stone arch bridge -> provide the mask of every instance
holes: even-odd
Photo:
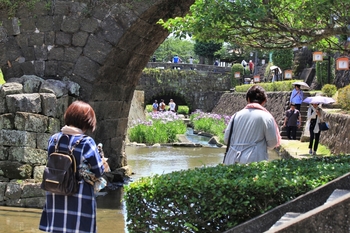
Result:
[[[209,65],[198,64],[194,65],[190,64],[176,64],[176,68],[174,70],[175,64],[167,63],[149,62],[146,68],[155,68],[153,69],[145,69],[135,89],[144,91],[144,96],[145,104],[152,104],[156,98],[157,100],[164,99],[167,105],[170,99],[172,98],[177,105],[185,105],[189,106],[191,112],[199,109],[205,112],[210,112],[215,106],[223,93],[229,91],[231,86],[231,73],[229,67],[220,67]]]
[[[40,0],[33,6],[22,5],[13,10],[5,9],[0,9],[0,67],[4,74],[5,81],[11,78],[17,78],[23,75],[35,75],[45,79],[70,80],[79,84],[81,99],[90,103],[96,111],[98,126],[97,130],[91,135],[98,141],[103,143],[105,152],[109,157],[110,167],[114,169],[127,165],[125,154],[124,145],[130,106],[134,91],[144,69],[153,53],[169,34],[169,32],[156,23],[161,19],[165,20],[179,16],[184,16],[188,11],[194,0],[149,0],[145,1],[123,0],[95,1],[85,0]]]

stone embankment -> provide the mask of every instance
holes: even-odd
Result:
[[[45,202],[44,191],[40,189],[40,184],[43,172],[47,159],[47,143],[50,136],[59,131],[63,125],[63,114],[68,105],[79,96],[79,90],[80,86],[76,83],[70,81],[46,80],[33,75],[25,75],[20,78],[12,79],[0,87],[0,205],[23,207],[36,207],[41,208]]]
[[[320,143],[328,147],[332,154],[350,154],[350,136],[349,132],[350,126],[350,115],[337,112],[332,109],[326,110],[325,121],[330,123],[330,129],[321,133],[320,138]],[[285,111],[288,107],[289,102],[290,92],[267,92],[268,100],[265,107],[273,115],[281,129],[285,115]],[[212,112],[217,114],[232,115],[236,112],[242,109],[246,104],[245,93],[224,93],[215,107]],[[288,147],[288,142],[283,145]],[[295,150],[292,150],[294,154]]]

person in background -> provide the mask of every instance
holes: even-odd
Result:
[[[39,229],[42,231],[59,233],[76,232],[87,232],[96,233],[96,200],[93,186],[84,180],[80,180],[78,193],[70,196],[54,194],[50,192],[46,192],[46,201],[42,213],[39,225]],[[91,171],[97,179],[102,176],[104,169],[103,163],[94,139],[88,136],[84,135],[88,130],[94,131],[96,127],[96,118],[95,113],[90,105],[82,101],[74,101],[67,109],[64,115],[65,126],[61,130],[61,132],[57,133],[50,137],[48,144],[48,155],[54,151],[57,138],[64,134],[69,136],[69,143],[72,144],[81,139],[81,141],[76,147],[73,153],[76,159],[77,170],[81,169],[84,164],[89,165]],[[66,148],[60,147],[59,149],[63,150]],[[80,162],[84,159],[85,163]]]
[[[304,98],[303,96],[303,92],[300,87],[300,85],[295,85],[295,86],[291,94],[289,102],[295,104],[295,108],[299,110],[300,112],[301,105]]]
[[[189,59],[189,64],[193,64],[193,58],[192,55]]]
[[[228,151],[224,159],[224,164],[229,164],[240,163],[244,164],[266,160],[268,160],[268,148],[273,148],[280,145],[280,141],[281,139],[278,125],[270,112],[263,107],[268,99],[265,91],[260,85],[254,85],[249,88],[246,95],[246,99],[248,103],[245,108],[239,111],[231,117],[230,121],[224,133],[224,141],[229,147]],[[231,139],[229,143],[228,139],[231,133]],[[230,133],[232,123],[233,125],[233,129]]]
[[[170,101],[168,105],[169,105],[169,111],[171,111],[175,113],[176,104],[175,103],[172,98],[171,100],[170,98]]]
[[[316,155],[318,147],[320,135],[321,132],[319,128],[319,123],[323,121],[324,113],[324,111],[320,108],[318,103],[314,103],[308,108],[307,117],[307,121],[309,121],[309,130],[310,134],[309,147],[309,154],[312,155]]]
[[[290,104],[290,109],[286,111],[285,118],[284,122],[283,127],[286,127],[287,131],[287,135],[288,139],[291,139],[296,140],[296,134],[297,128],[300,128],[301,124],[301,115],[299,111],[295,108],[295,104],[293,103]]]
[[[253,74],[254,68],[254,64],[251,59],[248,64],[250,72],[250,74]]]
[[[244,75],[246,70],[247,64],[248,63],[244,60],[242,60],[241,64],[243,67],[243,73]]]
[[[159,105],[159,110],[160,112],[164,112],[166,107],[166,104],[164,103],[164,99],[161,99],[161,101]]]
[[[156,62],[156,56],[153,56],[152,58],[152,62]]]
[[[218,66],[219,65],[219,61],[216,59],[214,63],[215,66]]]
[[[157,100],[154,100],[154,103],[152,105],[152,109],[153,113],[157,112],[158,110],[158,104]]]

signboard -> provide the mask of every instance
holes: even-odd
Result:
[[[292,79],[292,70],[285,70],[284,80],[285,79]]]
[[[260,82],[260,75],[255,75],[254,77],[254,81],[255,83]]]
[[[313,61],[323,61],[323,53],[321,52],[314,52],[313,55]]]
[[[236,78],[240,78],[240,72],[235,72],[234,77]]]
[[[339,70],[349,70],[349,59],[346,57],[341,57],[337,59],[336,62],[336,69]]]

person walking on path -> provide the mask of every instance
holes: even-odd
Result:
[[[316,155],[318,147],[320,135],[321,132],[319,128],[319,123],[323,121],[324,113],[324,112],[319,106],[317,103],[311,105],[308,109],[307,116],[307,121],[309,121],[307,125],[309,125],[310,138],[309,143],[309,154],[312,155]]]
[[[169,105],[169,110],[175,113],[176,104],[175,103],[172,98],[171,100],[170,98],[170,101],[168,105]]]
[[[296,139],[296,134],[297,128],[300,128],[301,124],[301,115],[299,111],[295,108],[295,104],[291,102],[290,109],[286,111],[285,118],[284,122],[283,127],[286,127],[288,140],[289,139],[297,140]]]
[[[154,103],[152,105],[152,109],[153,113],[156,113],[158,110],[158,104],[157,100],[154,100]]]
[[[300,87],[300,85],[295,85],[295,87],[292,92],[290,98],[289,102],[295,104],[295,108],[299,110],[300,112],[301,105],[304,98],[303,95],[304,94]]]
[[[278,125],[270,112],[263,107],[268,99],[265,91],[260,85],[254,85],[249,88],[246,95],[246,99],[248,103],[245,108],[239,111],[231,117],[230,121],[224,133],[224,142],[229,148],[224,160],[224,164],[230,165],[228,164],[240,163],[244,164],[266,160],[268,160],[268,148],[273,148],[280,145],[281,139]],[[233,124],[232,132],[231,129],[231,125]],[[230,134],[232,139],[229,140]]]
[[[87,232],[96,233],[96,198],[93,186],[83,179],[79,181],[79,189],[77,193],[72,195],[61,195],[49,192],[46,192],[46,198],[45,205],[43,209],[39,225],[39,229],[42,231],[59,233],[78,232]],[[78,172],[84,165],[89,166],[90,170],[96,178],[100,178],[104,170],[103,162],[94,139],[88,136],[84,135],[86,131],[94,131],[96,127],[96,118],[95,113],[90,105],[82,101],[74,101],[67,109],[64,115],[65,126],[61,130],[61,132],[55,134],[50,137],[48,144],[48,155],[55,151],[56,140],[64,134],[68,136],[67,142],[59,144],[59,150],[66,150],[66,146],[73,145],[79,140],[81,140],[79,144],[74,148],[73,154],[76,160],[76,168]]]

